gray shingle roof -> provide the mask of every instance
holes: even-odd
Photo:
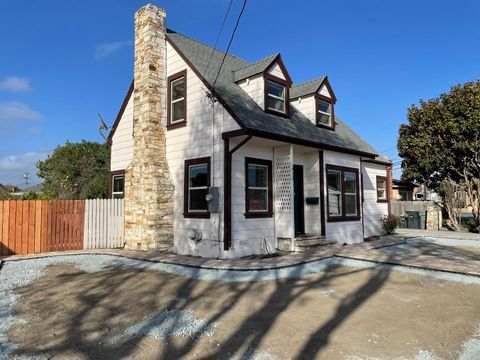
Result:
[[[254,133],[266,135],[270,134],[279,138],[288,139],[292,142],[302,142],[320,147],[343,148],[373,155],[378,155],[377,151],[336,116],[335,120],[336,126],[334,131],[315,126],[310,120],[292,106],[289,118],[274,115],[266,112],[247,94],[233,81],[232,76],[233,71],[251,66],[252,64],[235,56],[228,54],[215,86],[216,93],[223,101],[227,108],[246,130],[250,130]],[[211,47],[168,29],[167,37],[185,56],[210,85],[213,84],[222,60],[224,53],[218,50],[214,50],[207,72],[205,70],[212,51]]]
[[[326,76],[322,76],[322,77],[312,80],[299,84],[293,85],[290,90],[290,99],[298,98],[299,97],[309,95],[315,93],[319,88],[323,82],[325,80]]]
[[[234,81],[236,82],[250,77],[256,75],[263,73],[272,63],[279,54],[278,53],[269,56],[254,63],[243,67],[239,69],[234,71]]]

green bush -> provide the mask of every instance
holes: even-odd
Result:
[[[393,234],[395,231],[395,229],[399,227],[400,223],[400,217],[393,215],[385,215],[384,217],[380,219],[380,220],[382,227],[387,235]]]

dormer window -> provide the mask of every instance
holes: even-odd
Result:
[[[288,116],[288,112],[289,88],[287,81],[276,77],[269,74],[265,75],[265,111],[286,116]]]
[[[334,125],[334,112],[333,110],[334,104],[332,100],[324,96],[318,95],[316,101],[316,122],[317,126],[319,126],[333,129]]]
[[[285,113],[285,86],[269,80],[268,83],[268,95],[267,93],[268,98],[267,105],[269,110],[271,110]]]

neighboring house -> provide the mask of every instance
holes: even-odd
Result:
[[[165,29],[165,12],[152,5],[148,5],[138,11],[135,18],[135,61],[134,78],[109,136],[111,147],[110,191],[112,197],[125,198],[125,229],[126,247],[136,249],[173,249],[176,253],[207,257],[230,258],[272,252],[286,240],[294,249],[295,240],[305,234],[321,236],[343,243],[357,243],[368,237],[382,233],[379,219],[388,213],[391,188],[391,162],[386,159],[335,115],[336,96],[328,78],[324,76],[301,84],[294,84],[279,53],[251,63],[220,51],[176,32]]]
[[[419,186],[413,183],[413,182],[395,179],[392,179],[392,201],[411,201],[415,200],[415,195],[419,188]]]

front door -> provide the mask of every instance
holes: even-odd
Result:
[[[293,168],[294,202],[294,223],[295,235],[303,234],[305,233],[304,224],[304,198],[303,175],[303,166],[298,165],[294,165]]]

